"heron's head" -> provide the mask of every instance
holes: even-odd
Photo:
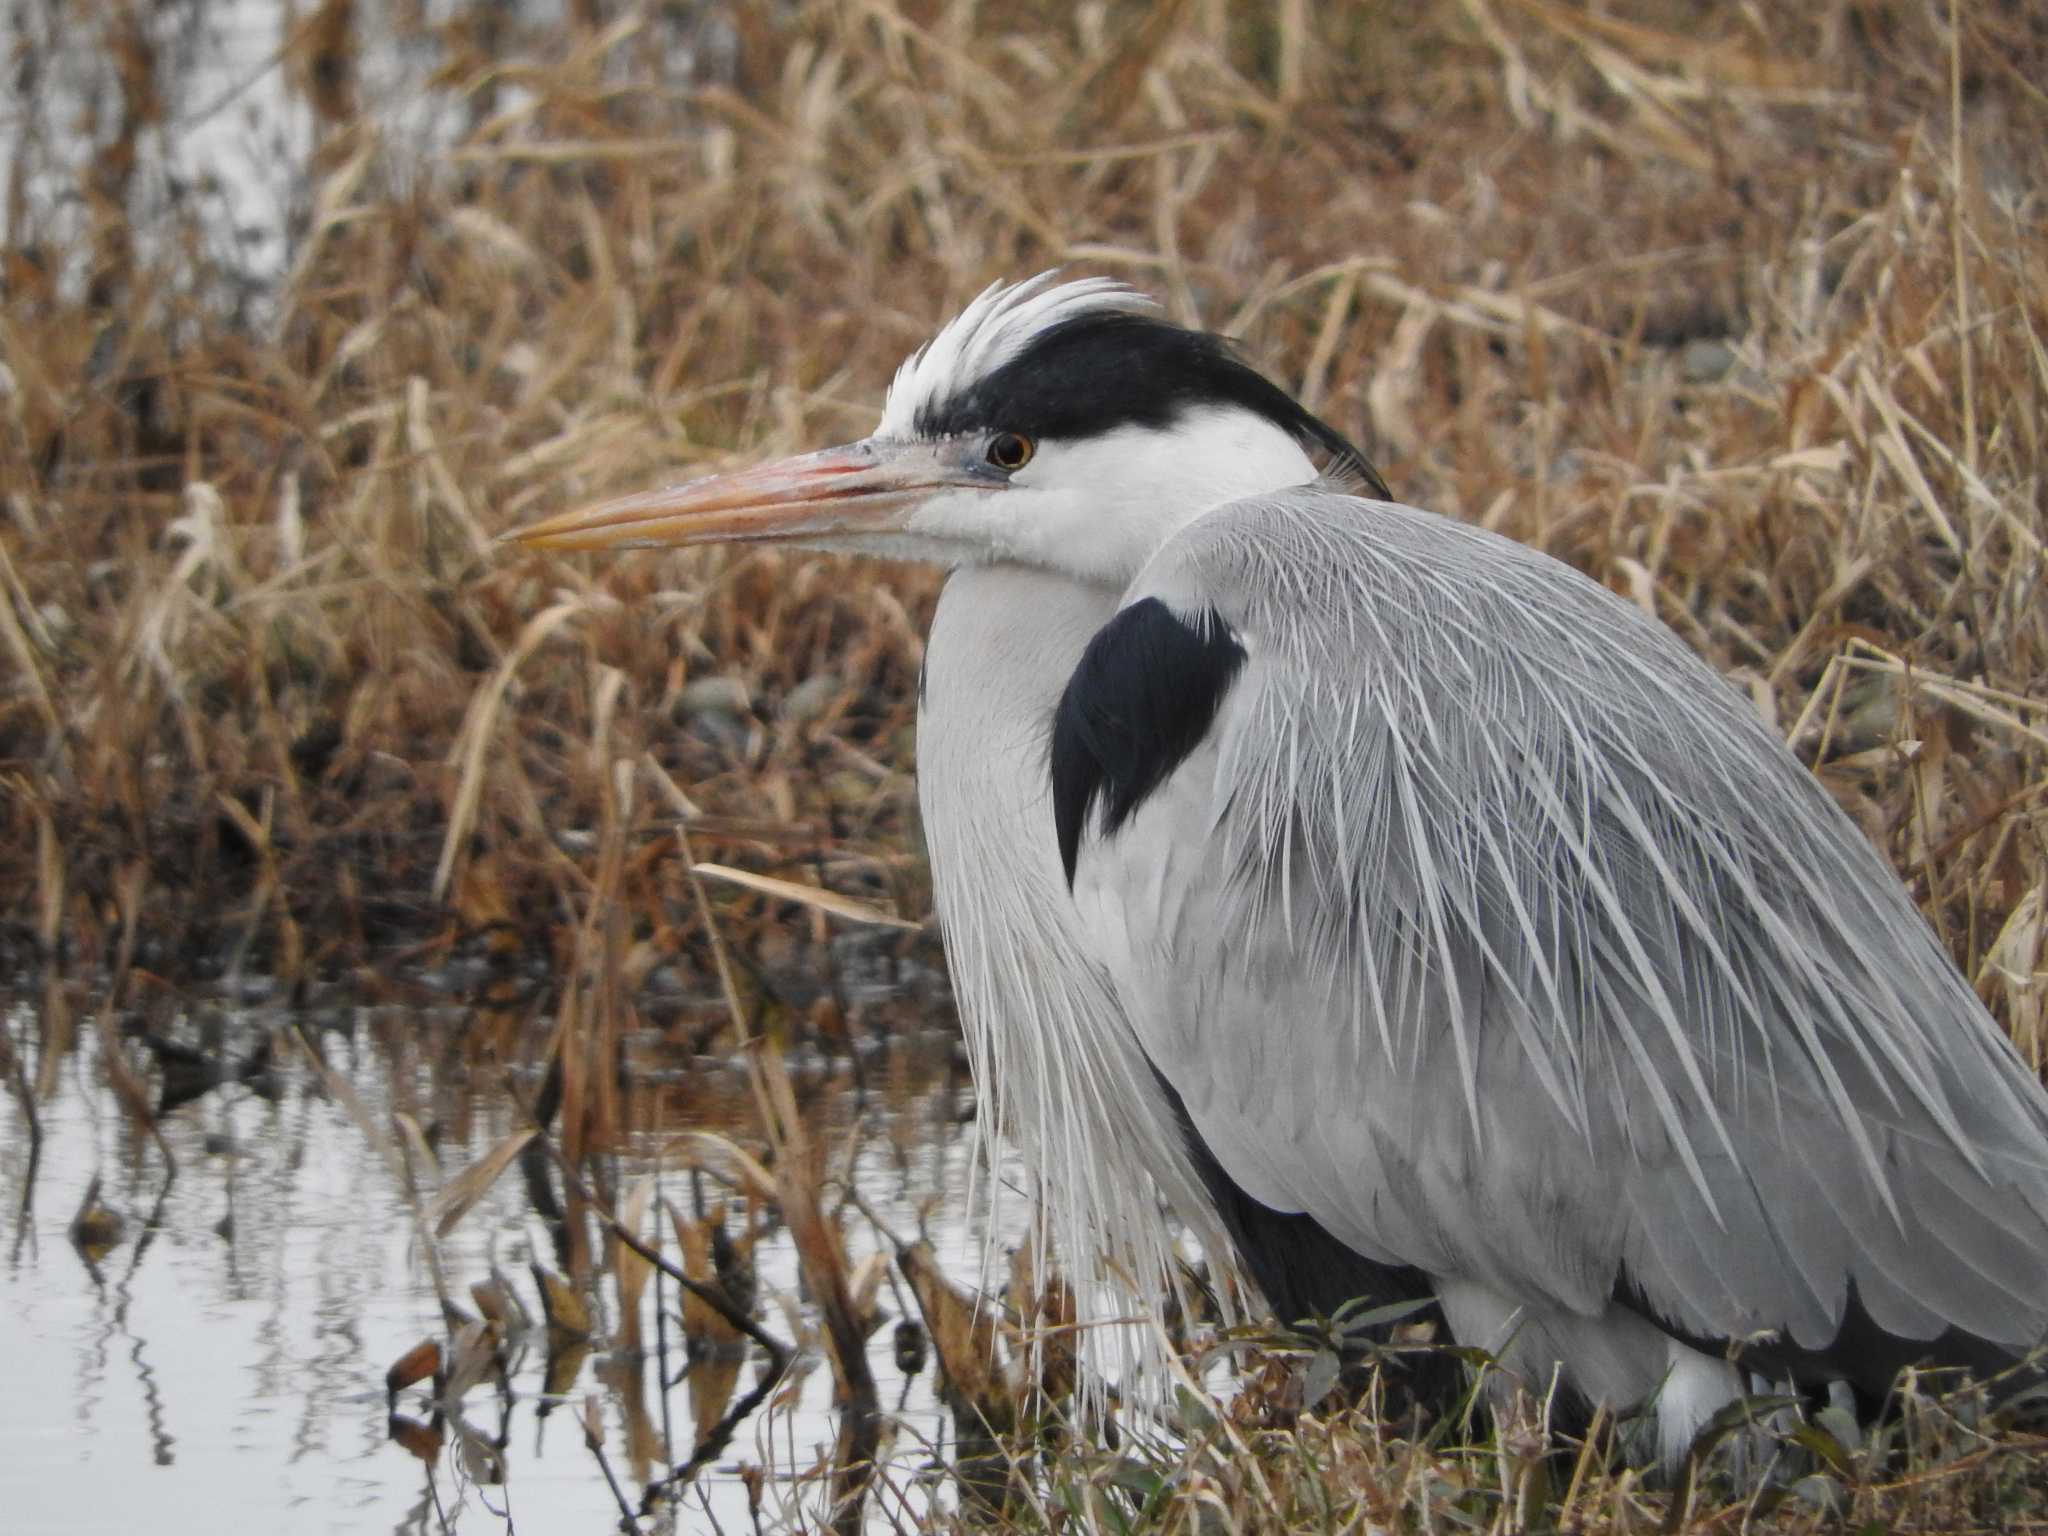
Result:
[[[954,566],[999,561],[1032,565],[1115,587],[1127,583],[1167,536],[1214,505],[1315,480],[1317,453],[1384,494],[1358,450],[1244,361],[1226,340],[1164,321],[1148,298],[1110,279],[1057,283],[1047,274],[1018,285],[993,285],[900,367],[873,435],[852,444],[578,509],[517,532],[519,541],[555,549],[778,541]]]

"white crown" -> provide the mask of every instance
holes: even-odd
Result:
[[[1050,271],[1016,284],[993,283],[901,365],[888,392],[876,436],[899,439],[914,438],[919,411],[946,401],[1017,357],[1039,334],[1077,315],[1100,312],[1150,313],[1159,308],[1150,297],[1113,278],[1088,278],[1055,285],[1056,271]]]

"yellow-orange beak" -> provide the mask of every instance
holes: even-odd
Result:
[[[728,541],[817,540],[884,534],[902,529],[908,513],[935,494],[954,489],[994,490],[1002,488],[1003,477],[989,473],[959,440],[899,442],[872,439],[660,490],[634,493],[561,514],[510,533],[508,539],[530,546],[565,550],[686,545]]]

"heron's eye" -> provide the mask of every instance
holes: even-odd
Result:
[[[1036,449],[1031,439],[1015,432],[1000,432],[990,440],[985,451],[986,460],[991,465],[1006,472],[1014,472],[1028,464]]]

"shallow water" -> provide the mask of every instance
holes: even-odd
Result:
[[[647,1352],[637,1385],[610,1363],[620,1292],[602,1266],[586,1289],[596,1335],[572,1382],[544,1394],[545,1340],[538,1327],[514,1347],[506,1397],[488,1380],[462,1399],[466,1421],[502,1448],[503,1484],[469,1482],[454,1443],[423,1462],[391,1439],[384,1372],[417,1342],[447,1336],[406,1190],[386,1156],[396,1111],[432,1129],[443,1175],[464,1167],[526,1122],[513,1096],[532,1085],[467,1059],[461,1009],[328,1008],[318,1039],[333,1076],[361,1099],[366,1131],[279,1028],[304,1016],[229,1006],[208,1014],[229,1060],[276,1033],[275,1100],[229,1084],[162,1116],[162,1133],[179,1172],[166,1190],[164,1153],[122,1112],[89,1025],[38,1108],[44,1144],[31,1188],[28,1121],[16,1093],[0,1092],[0,1371],[0,1530],[217,1532],[227,1518],[268,1531],[474,1530],[614,1529],[620,1510],[576,1420],[595,1393],[610,1467],[636,1508],[642,1482],[690,1453],[692,1417],[673,1286],[650,1283],[639,1312]],[[840,1147],[858,1123],[869,1132],[852,1159],[853,1184],[896,1237],[924,1230],[953,1274],[974,1277],[982,1235],[962,1218],[972,1138],[958,1127],[965,1089],[949,1030],[904,1033],[863,1050],[864,1108],[846,1055],[789,1055],[812,1134]],[[704,1475],[680,1512],[648,1519],[645,1529],[701,1526],[704,1500],[726,1530],[750,1528],[743,1463],[765,1469],[761,1518],[767,1528],[815,1524],[825,1503],[823,1480],[799,1478],[830,1458],[832,1375],[813,1350]],[[750,1143],[751,1098],[731,1061],[704,1058],[647,1069],[645,1090],[628,1095],[629,1150],[615,1162],[619,1187],[660,1165],[662,1193],[684,1208],[722,1192],[662,1149],[678,1130],[707,1129]],[[438,1246],[450,1290],[462,1302],[495,1261],[536,1320],[542,1314],[531,1259],[559,1270],[557,1243],[515,1164]],[[868,1350],[894,1441],[877,1508],[922,1507],[932,1495],[916,1476],[945,1432],[927,1371],[906,1382],[885,1323]],[[757,1246],[764,1326],[786,1341],[816,1321],[797,1297],[795,1254],[778,1225]],[[96,1262],[74,1244],[69,1228],[95,1176],[123,1234]],[[889,1247],[869,1222],[847,1223],[851,1260]],[[430,1419],[425,1386],[402,1393],[398,1411],[416,1422]],[[6,1022],[16,1046],[36,1038],[35,1018],[19,1005]],[[892,1320],[916,1308],[890,1281],[880,1297]],[[158,1072],[132,1043],[122,1048],[155,1094]],[[158,1026],[189,1041],[200,1027],[183,1014]],[[678,1251],[666,1222],[650,1223],[671,1259]],[[740,1394],[754,1381],[759,1353],[741,1371]],[[665,1331],[667,1390],[655,1386]]]
[[[506,1530],[609,1530],[619,1509],[575,1418],[595,1393],[610,1467],[636,1506],[641,1482],[690,1453],[690,1383],[659,1391],[654,1360],[639,1387],[603,1369],[617,1329],[617,1278],[600,1265],[588,1289],[598,1332],[573,1381],[544,1393],[548,1351],[538,1328],[514,1347],[506,1401],[488,1381],[462,1400],[470,1423],[503,1446],[503,1484],[468,1481],[452,1437],[424,1462],[392,1439],[384,1373],[409,1348],[447,1334],[404,1176],[388,1159],[399,1112],[436,1136],[439,1172],[422,1175],[423,1195],[518,1129],[538,1082],[530,1065],[506,1080],[470,1038],[477,1020],[454,1006],[401,1007],[333,994],[288,1013],[257,984],[149,1010],[152,1031],[232,1061],[275,1039],[277,1097],[231,1082],[161,1117],[162,1147],[139,1129],[110,1083],[88,988],[70,996],[81,1040],[56,1052],[35,1107],[43,1142],[32,1180],[29,1108],[0,1073],[0,1532],[217,1531],[232,1521],[265,1531]],[[6,237],[50,262],[59,288],[82,288],[91,267],[89,178],[124,117],[122,65],[146,56],[155,117],[137,130],[123,204],[137,261],[165,260],[200,301],[264,329],[268,293],[290,267],[321,182],[322,129],[304,95],[303,10],[222,0],[135,9],[141,53],[61,6],[15,6],[0,29],[36,84],[0,107],[0,151],[22,174]],[[852,1183],[893,1234],[925,1233],[957,1279],[976,1277],[985,1245],[966,1213],[970,1138],[959,1127],[966,1090],[950,1025],[924,1026],[907,1025],[849,1052],[791,1053],[814,1135],[837,1147],[860,1125]],[[382,178],[451,175],[448,152],[484,108],[443,45],[474,7],[372,0],[354,9],[359,123]],[[830,1373],[812,1347],[770,1407],[746,1422],[698,1485],[725,1530],[753,1528],[743,1464],[765,1468],[760,1525],[815,1524],[825,1493],[812,1471],[835,1440]],[[698,1127],[753,1142],[755,1107],[736,1064],[640,1041],[615,1188],[660,1165],[665,1195],[688,1208],[721,1192],[658,1153],[676,1132]],[[514,1166],[438,1246],[456,1300],[497,1266],[538,1317],[533,1259],[562,1270],[558,1240]],[[905,1382],[885,1323],[868,1352],[896,1442],[870,1521],[944,1493],[914,1481],[944,1427],[927,1371]],[[605,70],[671,84],[716,72],[730,29],[718,7],[656,7]],[[484,8],[506,28],[491,111],[517,113],[519,62],[556,58],[574,42],[557,0],[519,0]],[[798,1295],[793,1248],[778,1225],[758,1247],[764,1325],[786,1340],[816,1323]],[[0,1022],[30,1078],[46,1075],[38,1003],[0,983]],[[90,1263],[69,1230],[95,1178],[122,1236]],[[682,1367],[673,1287],[652,1282],[639,1310],[650,1349],[665,1306],[668,1378]],[[361,1104],[365,1127],[288,1041],[303,1027]],[[161,1071],[132,1040],[120,1047],[154,1102]],[[384,990],[462,994],[464,980],[417,975]],[[855,1262],[888,1245],[858,1218],[847,1228]],[[425,1388],[408,1389],[397,1408],[410,1421],[431,1421]],[[915,1310],[890,1281],[883,1300],[893,1318]],[[543,1054],[530,1038],[504,1054],[526,1064]],[[672,1524],[704,1525],[694,1493]],[[663,996],[673,1010],[706,1001]]]

